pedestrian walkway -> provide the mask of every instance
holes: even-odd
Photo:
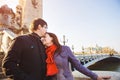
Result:
[[[107,76],[108,75],[108,76],[111,76],[111,79],[109,79],[109,80],[120,80],[120,73],[119,72],[113,72],[113,71],[92,71],[101,76]],[[85,75],[77,71],[73,71],[73,76],[74,76],[75,80],[91,80],[89,77],[85,76]],[[108,80],[108,79],[107,80]]]
[[[111,79],[109,79],[109,80],[120,80],[120,73],[119,72],[112,72],[112,71],[92,71],[98,74],[98,75],[100,75],[100,76],[107,76],[108,75],[108,76],[111,76]],[[77,71],[73,71],[73,76],[74,76],[75,80],[91,80],[90,78]],[[8,79],[0,79],[0,80],[8,80]],[[107,78],[106,80],[108,80]],[[9,79],[10,80],[10,79]]]

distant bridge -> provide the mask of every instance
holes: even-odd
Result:
[[[78,60],[80,61],[80,63],[86,67],[88,67],[94,64],[99,61],[109,58],[113,58],[120,59],[120,54],[108,55],[110,54],[103,53],[105,54],[102,53],[100,54],[91,54],[87,55],[89,54],[85,55],[75,55]]]

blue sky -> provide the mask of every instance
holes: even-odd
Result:
[[[116,50],[120,52],[120,0],[43,0],[43,19],[45,19],[47,21],[48,25],[48,31],[56,34],[62,45],[63,35],[67,36],[66,37],[67,40],[68,38],[68,42],[65,44],[71,47],[74,45],[75,51],[81,51],[81,47],[83,46],[86,47],[93,46],[93,47],[97,45],[102,47],[106,47],[107,46]],[[0,5],[6,3],[11,7],[15,9],[15,5],[17,2],[17,0],[0,0]]]
[[[67,37],[65,38],[69,40],[68,41],[66,44],[70,46],[74,45],[75,51],[80,51],[82,46],[86,47],[93,46],[93,48],[96,44],[99,46],[104,47],[109,46],[107,47],[113,48],[118,51],[120,51],[120,0],[43,0],[43,17],[48,23],[48,31],[53,32],[57,35],[61,43],[64,35]]]

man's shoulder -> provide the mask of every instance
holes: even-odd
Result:
[[[23,34],[25,35],[21,35],[15,38],[16,39],[20,39],[25,40],[30,39],[30,38],[29,34]]]

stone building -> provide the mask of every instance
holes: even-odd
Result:
[[[29,27],[30,24],[34,18],[41,18],[42,16],[42,11],[43,13],[42,8],[42,0],[19,0],[19,5],[20,5],[22,9],[22,14],[21,12],[22,16],[22,26],[24,27],[26,27],[24,26]]]
[[[13,38],[14,38],[19,35],[26,33],[28,33],[28,29],[30,24],[33,20],[33,19],[38,18],[42,18],[42,0],[19,0],[19,4],[16,7],[16,11],[14,14],[13,10],[6,5],[1,6],[0,9],[0,26],[1,28],[2,26],[2,30],[0,27],[0,33],[1,33],[0,38],[0,48],[1,46],[5,49],[2,50],[6,50],[8,48],[9,44]]]

